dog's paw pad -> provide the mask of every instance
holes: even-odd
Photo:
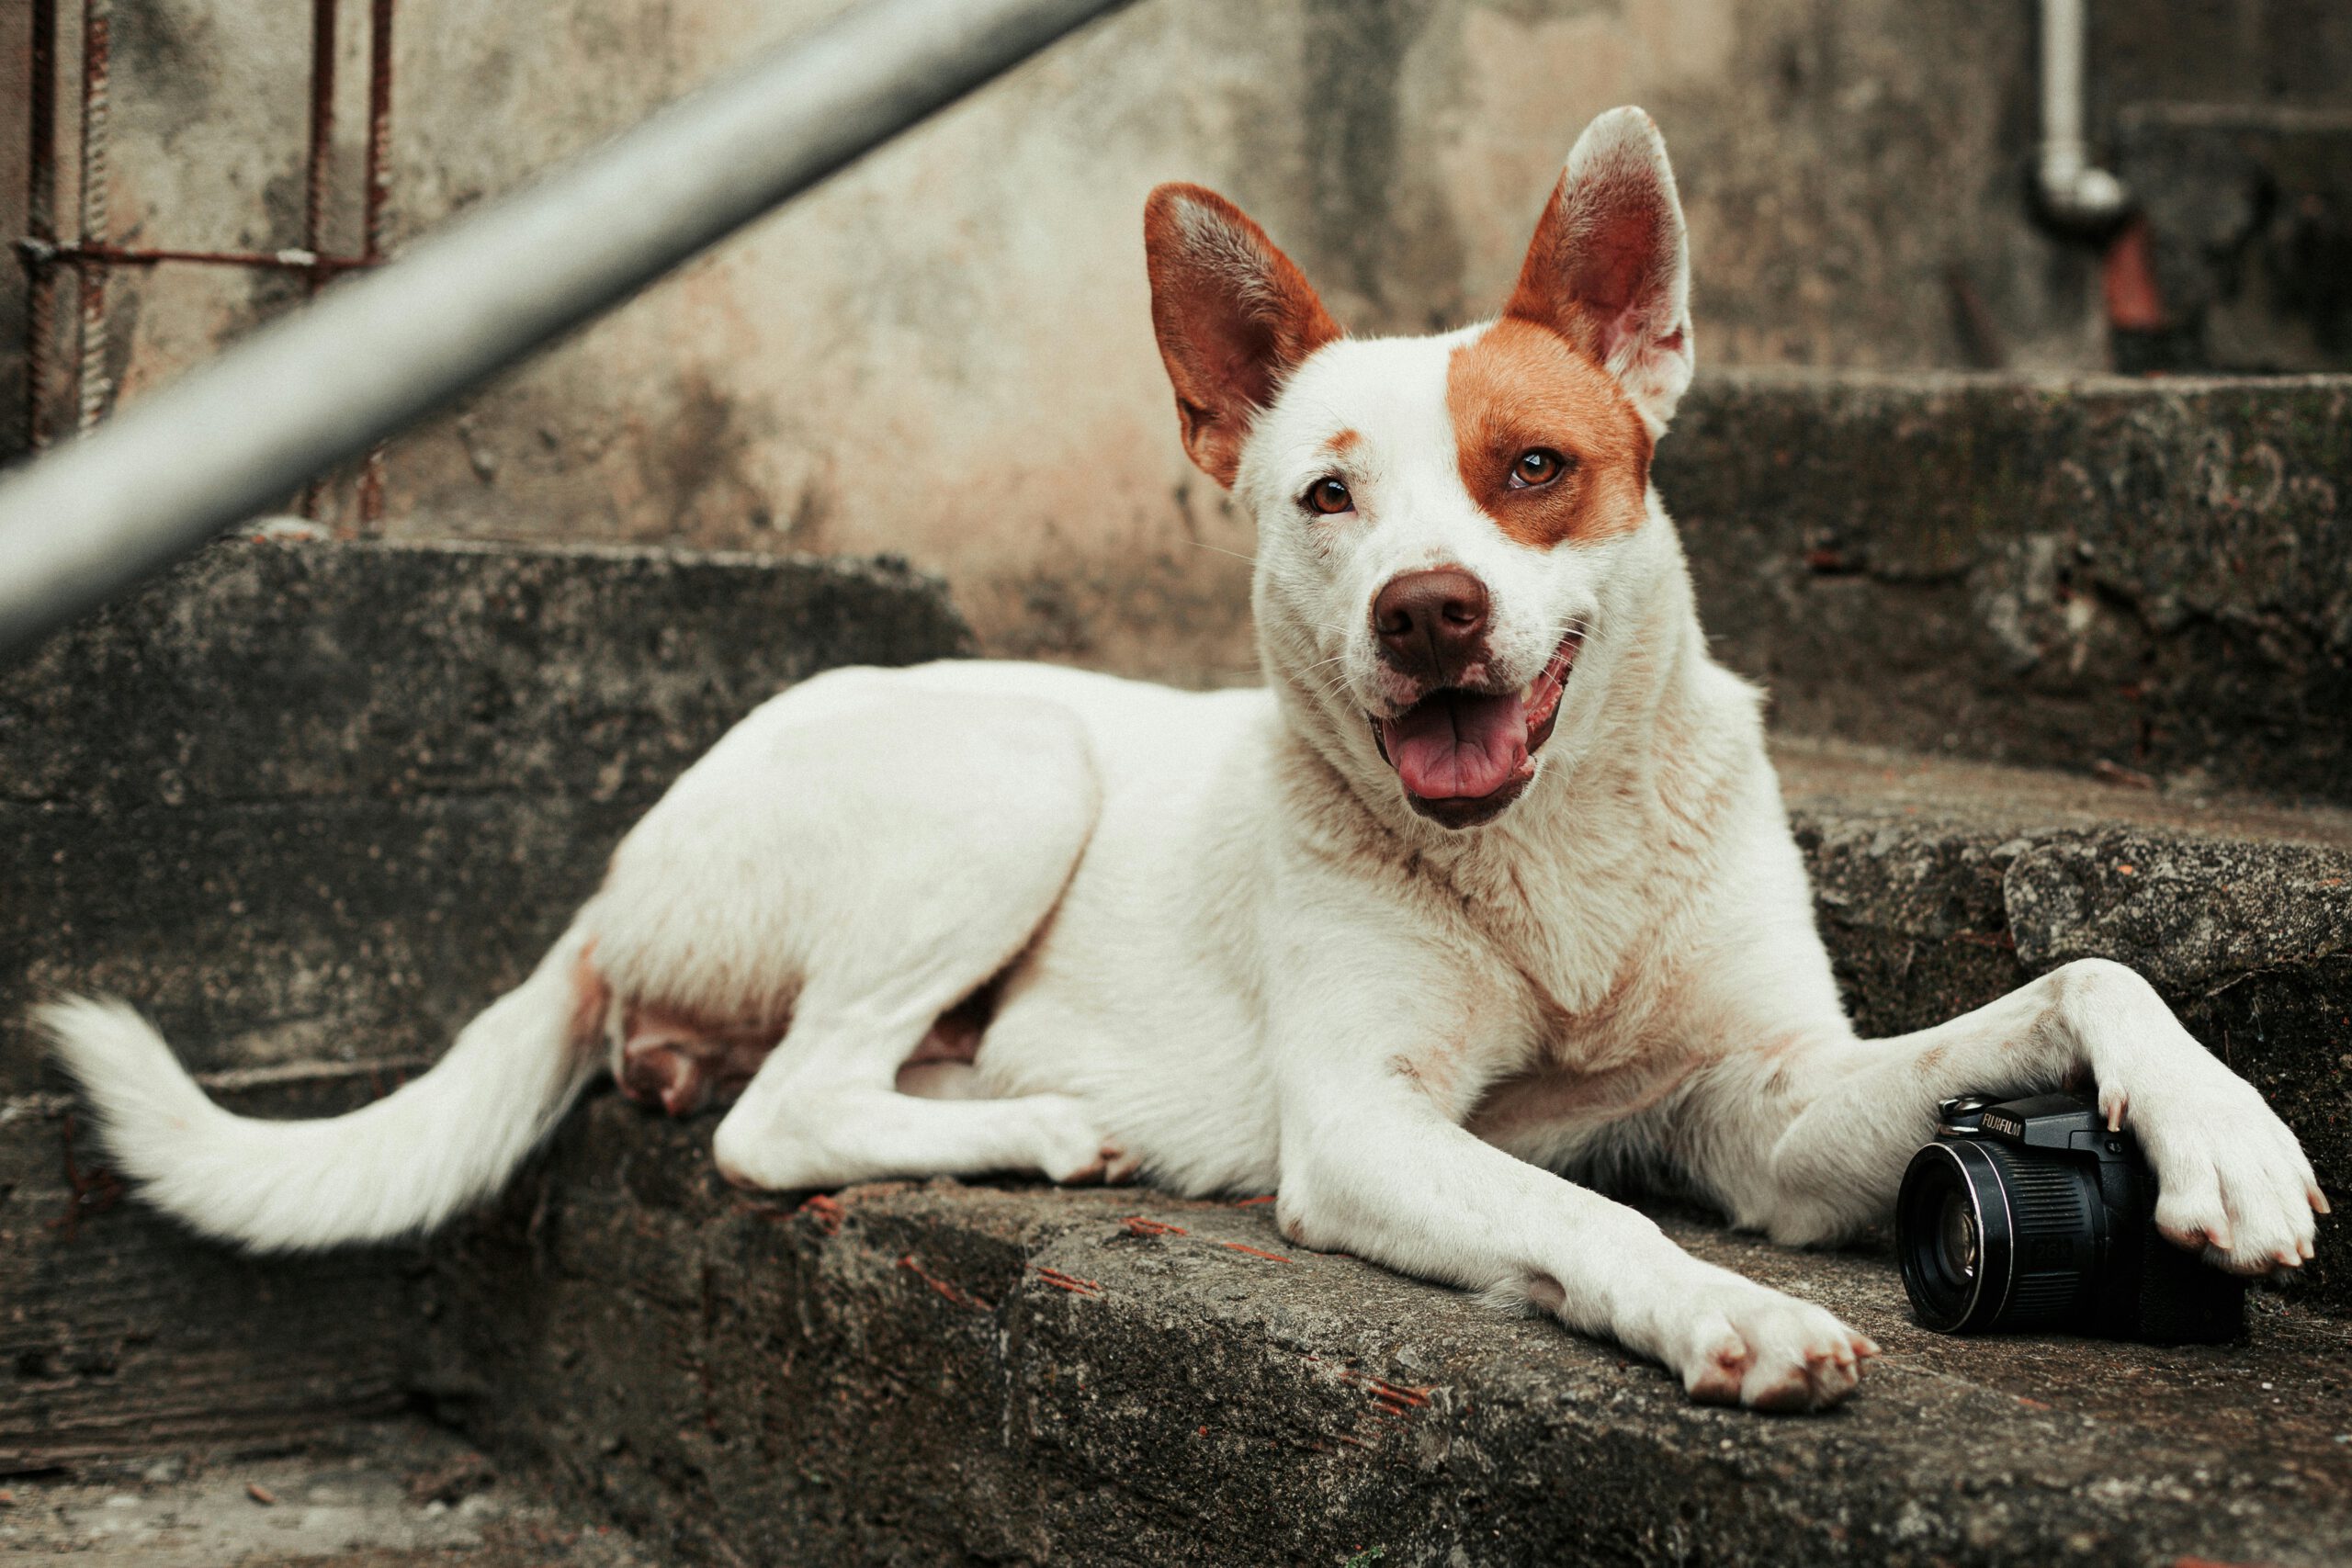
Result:
[[[1692,1352],[1683,1363],[1685,1387],[1694,1400],[1772,1411],[1810,1411],[1826,1408],[1844,1400],[1859,1384],[1864,1361],[1879,1354],[1877,1346],[1822,1309],[1758,1286],[1738,1292],[1744,1298],[1716,1308],[1694,1336]]]
[[[1742,1337],[1724,1322],[1718,1330],[1709,1335],[1698,1355],[1690,1362],[1683,1380],[1690,1397],[1701,1403],[1727,1404],[1739,1403],[1743,1383],[1755,1357]]]

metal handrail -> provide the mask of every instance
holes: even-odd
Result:
[[[518,192],[430,236],[382,270],[345,281],[77,441],[0,477],[0,659],[12,655],[141,579],[628,296],[714,243],[1083,24],[1132,0],[873,0]]]

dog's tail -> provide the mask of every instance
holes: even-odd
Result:
[[[471,1021],[431,1070],[383,1099],[339,1118],[276,1122],[235,1115],[209,1100],[153,1028],[123,1002],[74,998],[40,1008],[34,1019],[87,1096],[113,1165],[151,1203],[208,1235],[259,1251],[287,1251],[393,1238],[426,1230],[502,1185],[603,1065],[595,1045],[603,1004],[602,987],[586,963],[587,943],[575,925],[526,980]]]

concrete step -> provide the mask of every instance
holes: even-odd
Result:
[[[1658,487],[1679,523],[1718,656],[1772,690],[1776,725],[1792,734],[2076,772],[2118,766],[2195,789],[2239,788],[2352,805],[2352,377],[2212,379],[1748,372],[1709,375],[1696,384],[1657,454]]]
[[[369,1424],[347,1424],[312,1434],[302,1442],[168,1448],[119,1461],[0,1482],[0,1556],[60,1556],[129,1568],[644,1568],[652,1562],[625,1532],[556,1495],[541,1477],[492,1462],[446,1429],[413,1416]]]
[[[1884,1258],[1786,1254],[1675,1218],[1692,1247],[1845,1310],[1897,1352],[1887,1376],[1846,1416],[1798,1424],[1691,1410],[1657,1371],[1540,1325],[1498,1322],[1451,1293],[1284,1247],[1258,1209],[950,1184],[847,1193],[832,1207],[742,1199],[709,1178],[707,1122],[679,1127],[599,1097],[492,1216],[433,1249],[253,1264],[191,1244],[113,1195],[20,1032],[0,1038],[0,1469],[85,1464],[160,1443],[301,1431],[423,1397],[507,1454],[543,1454],[662,1553],[693,1561],[1320,1560],[1381,1547],[1390,1561],[1991,1562],[2328,1561],[2352,1551],[2352,1400],[2339,1368],[2352,1269],[2334,1226],[2303,1288],[2260,1297],[2249,1348],[2160,1353],[2039,1339],[1966,1347],[1909,1331]],[[101,984],[148,1004],[232,1098],[291,1113],[332,1109],[389,1086],[536,954],[629,818],[719,730],[771,690],[827,662],[953,652],[962,631],[933,587],[892,568],[614,554],[261,546],[220,549],[0,681],[0,878],[32,896],[0,900],[0,995]],[[1887,1031],[1948,1017],[2064,958],[2100,953],[2141,966],[2299,1129],[2337,1199],[2352,1194],[2346,1044],[2352,1005],[2352,818],[2344,812],[1888,753],[1795,737],[1780,754],[1835,956],[1865,1025]]]
[[[1881,1036],[1925,1027],[1994,999],[2039,974],[2076,958],[2109,958],[2145,974],[2198,1037],[2256,1086],[2303,1142],[2328,1192],[2352,1192],[2352,811],[2286,808],[2240,796],[2190,797],[2044,772],[1933,760],[1784,737],[1774,745],[1786,798],[1815,885],[1817,914],[1850,1010],[1865,1032]],[[2352,1314],[2352,1243],[2340,1225],[2322,1225],[2318,1257],[2299,1283],[2306,1302]]]
[[[859,1562],[1905,1564],[2258,1562],[2308,1568],[2352,1560],[2352,1397],[2341,1323],[2263,1295],[2246,1346],[2163,1350],[2052,1338],[1954,1341],[1911,1325],[1892,1260],[1877,1251],[1798,1255],[1668,1213],[1667,1230],[1702,1257],[1826,1303],[1886,1348],[1863,1392],[1834,1416],[1774,1419],[1691,1405],[1666,1372],[1543,1321],[1498,1316],[1464,1295],[1283,1242],[1266,1205],[1184,1202],[1150,1193],[929,1183],[869,1185],[809,1201],[747,1198],[710,1176],[705,1123],[668,1123],[606,1094],[588,1103],[494,1218],[435,1254],[442,1381],[495,1391],[439,1407],[495,1450],[545,1456],[644,1539],[673,1541],[691,1561],[815,1563]]]
[[[0,1098],[0,1476],[186,1443],[274,1440],[342,1420],[401,1410],[413,1384],[414,1286],[422,1258],[414,1249],[384,1248],[295,1258],[250,1259],[202,1241],[126,1199],[67,1095],[36,1094]],[[390,1064],[251,1070],[208,1076],[207,1086],[224,1102],[249,1114],[321,1116],[354,1109],[391,1088],[401,1069]]]

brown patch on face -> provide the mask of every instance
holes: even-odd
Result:
[[[1332,457],[1342,457],[1361,443],[1362,438],[1360,431],[1350,428],[1341,430],[1326,440],[1322,447],[1324,453]]]
[[[1593,543],[1630,532],[1643,521],[1652,443],[1646,428],[1614,378],[1555,331],[1530,321],[1509,316],[1451,355],[1446,400],[1457,438],[1457,458],[1464,487],[1507,537],[1544,549],[1563,542]],[[1512,478],[1522,455],[1540,448],[1558,453],[1567,461],[1549,483],[1515,487]]]

